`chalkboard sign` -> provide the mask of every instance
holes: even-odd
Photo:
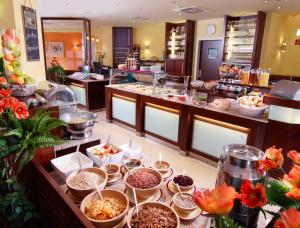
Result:
[[[30,61],[39,61],[40,59],[39,45],[38,38],[37,21],[36,16],[36,12],[34,9],[24,6],[22,6],[23,21],[26,50],[27,60]]]

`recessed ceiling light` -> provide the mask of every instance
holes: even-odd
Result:
[[[277,9],[281,9],[281,6],[278,6]]]
[[[269,3],[269,0],[264,0],[265,3]]]

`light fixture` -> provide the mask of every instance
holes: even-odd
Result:
[[[93,42],[95,39],[93,35],[91,39]]]
[[[90,39],[89,36],[86,36],[86,40],[89,40]]]
[[[282,43],[280,47],[280,52],[284,53],[285,52],[286,52],[287,47],[287,43]]]
[[[281,9],[281,6],[278,6],[277,8],[278,10]]]
[[[99,41],[99,38],[97,36],[95,40],[98,44]]]
[[[296,32],[296,36],[300,36],[300,29],[297,29]]]

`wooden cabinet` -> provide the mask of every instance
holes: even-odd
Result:
[[[167,74],[180,76],[185,75],[191,76],[192,72],[193,51],[194,43],[194,39],[195,21],[188,20],[184,23],[166,23],[165,30],[165,54],[166,52],[165,61],[165,71]]]
[[[117,67],[119,63],[120,64],[124,64],[126,60],[132,49],[133,43],[133,31],[132,27],[113,27],[113,67]]]
[[[183,60],[171,60],[169,59],[165,61],[165,72],[171,75],[181,76],[185,75],[185,61]]]
[[[245,16],[237,17],[225,16],[225,31],[224,46],[223,63],[254,68],[258,68],[259,66],[262,47],[263,37],[266,17],[266,13],[259,11],[257,15]]]

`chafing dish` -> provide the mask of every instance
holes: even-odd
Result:
[[[64,121],[69,125],[66,129],[66,131],[70,134],[70,138],[73,139],[81,139],[89,137],[92,133],[92,129],[96,121],[97,115],[91,112],[74,112],[70,113],[61,114],[60,119]]]

